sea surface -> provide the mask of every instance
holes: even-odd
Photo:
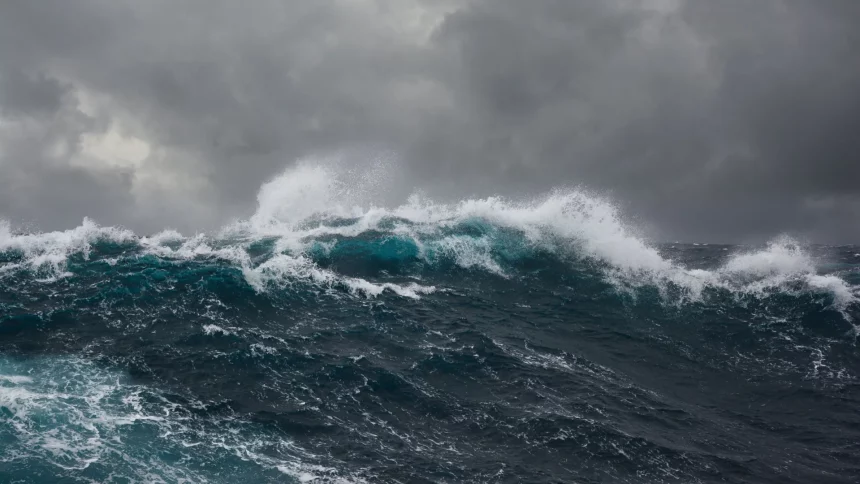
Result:
[[[493,198],[438,203],[415,196],[400,206],[384,208],[362,203],[363,195],[323,167],[300,166],[261,188],[257,213],[215,232],[188,236],[169,230],[146,236],[87,220],[68,231],[32,232],[0,222],[0,483],[283,483],[860,483],[860,301],[860,247],[805,245],[783,235],[762,246],[655,243],[638,236],[611,202],[578,190],[560,190],[527,202]]]

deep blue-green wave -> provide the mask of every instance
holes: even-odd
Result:
[[[860,477],[859,358],[854,324],[860,312],[853,298],[860,276],[855,247],[798,247],[783,241],[764,247],[665,245],[643,254],[611,250],[589,239],[562,236],[551,230],[529,230],[476,217],[432,227],[390,216],[364,230],[353,230],[360,219],[338,218],[308,221],[284,234],[236,230],[217,235],[145,237],[95,226],[64,234],[11,234],[0,248],[0,472],[3,482],[781,482],[856,482]]]

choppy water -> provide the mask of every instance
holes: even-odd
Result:
[[[169,231],[148,237],[86,221],[72,231],[28,234],[0,224],[0,482],[608,482],[847,483],[860,481],[860,352],[857,335],[860,247],[803,247],[785,237],[763,247],[646,243],[628,231],[612,204],[578,191],[561,191],[525,204],[489,198],[442,205],[416,199],[392,209],[352,207],[350,193],[325,169],[303,166],[262,188],[258,213],[217,233],[188,237]]]

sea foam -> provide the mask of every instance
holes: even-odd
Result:
[[[374,166],[368,173],[358,174],[308,159],[298,163],[259,188],[257,210],[246,220],[227,225],[216,233],[185,237],[170,229],[148,237],[138,237],[126,229],[100,226],[88,219],[73,230],[16,235],[5,221],[0,224],[0,253],[18,254],[0,266],[0,276],[21,269],[39,272],[49,282],[68,274],[67,263],[71,253],[88,257],[94,243],[107,242],[138,245],[139,253],[175,260],[218,259],[239,267],[249,285],[258,291],[281,290],[297,283],[308,283],[327,290],[340,288],[353,295],[375,297],[387,291],[411,299],[435,291],[433,287],[351,277],[320,266],[310,252],[316,246],[331,251],[339,241],[368,235],[378,240],[397,238],[410,242],[416,249],[416,257],[430,265],[445,257],[463,269],[482,270],[504,277],[515,276],[506,269],[497,251],[501,239],[514,232],[525,250],[539,250],[554,254],[561,260],[596,260],[606,280],[625,292],[644,286],[656,286],[663,295],[674,294],[679,301],[700,301],[708,290],[728,291],[738,296],[765,297],[772,293],[801,291],[830,294],[835,308],[843,312],[858,301],[858,288],[835,275],[819,274],[814,261],[795,240],[779,236],[764,248],[731,254],[720,267],[694,270],[667,258],[627,224],[617,206],[607,199],[581,189],[558,190],[525,201],[491,197],[445,203],[414,195],[398,206],[375,205],[373,194],[384,174],[385,166]],[[272,241],[272,251],[264,258],[251,258],[250,248],[261,241]],[[480,234],[462,233],[461,228],[478,223],[485,227]]]

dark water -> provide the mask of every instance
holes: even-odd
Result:
[[[580,220],[575,236],[544,224],[480,217],[467,210],[440,222],[418,222],[390,212],[369,227],[349,218],[306,222],[290,244],[286,236],[243,232],[188,238],[168,233],[148,239],[90,223],[64,233],[0,236],[0,482],[309,482],[860,483],[860,355],[853,322],[860,314],[855,298],[860,247],[798,247],[786,238],[767,247],[664,245],[652,249],[622,232],[601,232],[593,217]],[[543,226],[540,241],[528,231]]]

